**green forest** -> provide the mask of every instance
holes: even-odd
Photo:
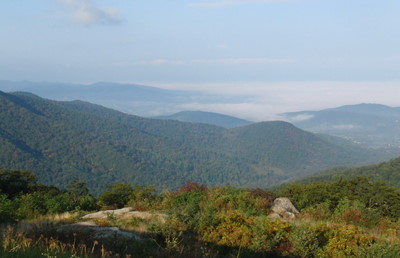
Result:
[[[1,237],[0,257],[400,257],[400,189],[381,182],[372,181],[364,177],[349,179],[340,178],[331,182],[315,182],[303,185],[291,184],[274,191],[257,188],[239,188],[228,185],[211,187],[190,181],[174,190],[157,192],[154,186],[133,185],[126,183],[115,183],[110,185],[98,196],[91,196],[85,182],[74,180],[68,183],[64,190],[38,183],[35,175],[28,171],[8,170],[0,170],[0,220],[9,224],[3,224]],[[117,227],[128,232],[134,232],[139,237],[129,239],[112,236],[105,239],[99,239],[80,228],[65,232],[59,229],[71,223],[82,222],[85,214],[100,210],[109,210],[106,217],[93,220],[100,227]],[[275,198],[283,196],[289,198],[301,213],[292,218],[270,218]],[[162,214],[163,220],[122,217],[110,210],[124,208],[151,214]],[[24,223],[24,230],[18,229]]]
[[[30,170],[38,176],[39,182],[64,188],[67,183],[75,179],[87,182],[88,188],[95,194],[101,193],[109,183],[121,181],[136,185],[154,185],[158,191],[177,188],[187,181],[193,181],[210,186],[215,186],[228,183],[238,187],[267,187],[335,166],[352,166],[370,164],[396,157],[397,153],[366,149],[335,137],[324,137],[301,130],[288,123],[279,121],[263,122],[230,129],[203,124],[144,118],[126,114],[81,101],[63,102],[47,100],[28,93],[8,93],[0,92],[0,161],[0,167],[7,169]]]
[[[319,172],[307,177],[300,180],[294,181],[297,183],[302,183],[300,184],[315,182],[330,182],[335,180],[339,178],[344,178],[349,179],[361,176],[369,179],[375,181],[381,181],[393,186],[400,187],[400,158],[396,158],[389,161],[371,165],[367,166],[350,168],[344,167],[337,167],[326,170]]]

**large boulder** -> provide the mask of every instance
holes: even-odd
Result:
[[[281,197],[275,199],[271,208],[273,212],[267,217],[271,218],[292,219],[296,218],[296,216],[300,214],[299,212],[287,197]]]

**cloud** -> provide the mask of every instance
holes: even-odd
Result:
[[[117,10],[113,8],[109,7],[99,7],[94,4],[91,0],[57,0],[61,3],[70,11],[71,20],[77,23],[88,25],[99,24],[104,24],[108,25],[119,24],[121,21]]]
[[[311,114],[302,114],[292,117],[288,117],[287,120],[291,122],[297,122],[306,121],[311,119],[315,116]]]
[[[165,59],[143,60],[135,62],[134,61],[134,65],[141,65],[145,66],[158,65],[181,65],[202,64],[207,64],[211,65],[213,64],[232,65],[255,64],[279,64],[292,63],[296,60],[289,58],[227,58],[225,59],[203,59],[181,60],[169,60]]]
[[[330,127],[334,128],[332,129],[343,130],[351,130],[355,129],[359,127],[358,125],[350,124],[340,124],[338,125],[330,125]]]
[[[141,84],[145,84],[167,89],[184,90],[193,90],[210,94],[219,94],[223,96],[228,96],[242,98],[242,102],[219,104],[195,103],[184,107],[187,108],[224,113],[256,121],[276,119],[288,119],[277,115],[288,112],[294,112],[308,110],[318,110],[352,104],[367,103],[377,103],[392,106],[400,106],[400,101],[398,97],[400,94],[400,81],[301,81],[289,81],[285,82],[237,82],[215,83],[171,83],[149,82],[141,82]]]
[[[186,62],[181,60],[175,60],[159,59],[156,59],[152,60],[143,60],[135,62],[134,61],[134,65],[145,66],[150,66],[167,65],[181,65],[186,64]]]
[[[207,8],[212,9],[222,8],[232,6],[254,3],[266,3],[281,2],[285,2],[294,1],[292,0],[218,0],[220,1],[217,0],[213,1],[198,1],[190,3],[189,5],[193,7]]]
[[[192,63],[205,64],[230,64],[234,65],[241,64],[258,64],[275,63],[273,64],[280,63],[292,63],[296,60],[287,58],[288,59],[284,59],[264,58],[229,58],[225,59],[208,59],[192,60]]]

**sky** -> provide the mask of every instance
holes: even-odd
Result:
[[[400,96],[400,1],[396,0],[173,0],[14,0],[0,2],[0,79],[16,81],[24,80],[35,81],[87,83],[104,81],[137,83],[172,89],[196,90],[231,95],[250,95],[246,102],[222,106],[217,103],[203,106],[197,103],[187,107],[223,112],[262,119],[275,112],[323,108],[364,102],[400,106],[400,99],[396,100],[395,96]]]

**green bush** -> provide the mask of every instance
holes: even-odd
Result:
[[[123,208],[129,201],[132,198],[133,190],[132,186],[130,184],[120,183],[116,183],[107,187],[107,190],[100,195],[98,199],[100,205],[106,208],[114,209],[115,208]]]
[[[15,204],[10,200],[9,200],[5,194],[0,194],[0,222],[11,222],[16,220],[18,218],[17,217],[15,213]]]
[[[374,209],[371,208],[367,209],[364,204],[357,200],[351,201],[346,197],[341,199],[338,204],[334,211],[334,219],[337,221],[355,225],[371,227],[376,225],[380,217],[379,213]]]
[[[324,223],[323,224],[311,225],[302,225],[294,228],[294,229],[289,236],[289,240],[292,246],[290,253],[300,257],[315,257],[317,253],[321,252],[323,247],[326,245],[328,240],[325,235],[328,229]]]
[[[305,219],[306,218],[308,217],[318,221],[319,220],[327,220],[331,218],[332,216],[332,212],[330,208],[331,204],[329,200],[328,201],[322,202],[306,208],[302,210],[302,215]]]
[[[356,256],[361,258],[395,258],[400,257],[400,246],[397,244],[393,244],[386,242],[380,241],[373,244],[365,246],[361,246],[359,247],[354,251]]]
[[[175,192],[164,192],[164,207],[167,209],[168,213],[175,217],[180,221],[193,228],[197,226],[200,214],[200,203],[206,196],[207,192],[204,186],[197,185],[199,184],[189,182],[179,190]]]

